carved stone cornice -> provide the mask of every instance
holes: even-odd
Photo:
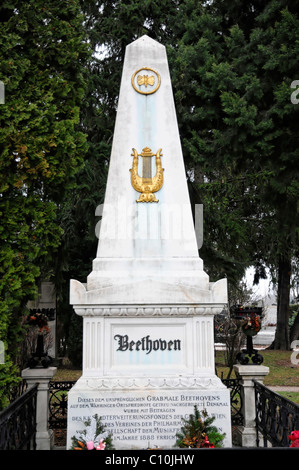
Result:
[[[84,378],[85,385],[87,389],[103,391],[106,390],[112,391],[131,390],[191,390],[196,390],[200,392],[200,390],[205,390],[226,389],[221,380],[217,376],[211,377],[180,376],[179,376],[165,378],[157,377],[114,377],[91,378]]]
[[[214,315],[221,312],[225,307],[225,305],[217,304],[216,305],[202,306],[163,306],[159,307],[155,306],[128,306],[124,307],[116,306],[73,306],[77,315],[84,316],[116,317],[134,317],[132,318],[141,317],[178,317],[210,315]]]

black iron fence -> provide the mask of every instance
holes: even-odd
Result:
[[[272,391],[258,381],[254,380],[256,405],[256,417],[257,447],[268,447],[269,444],[272,447],[289,447],[289,435],[294,430],[299,430],[299,405]]]
[[[241,389],[242,389],[241,382],[239,379],[225,379],[221,379],[224,384],[230,391],[231,414],[231,418],[232,426],[239,426],[243,425],[244,419],[242,411],[243,407],[243,401]]]
[[[36,446],[36,442],[35,438],[36,432],[36,410],[37,388],[37,384],[35,386],[29,389],[4,410],[0,414],[0,450],[35,450]]]
[[[66,429],[67,425],[67,395],[69,390],[75,385],[76,381],[51,381],[49,385],[49,428],[53,430],[61,430]]]

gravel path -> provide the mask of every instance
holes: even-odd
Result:
[[[299,386],[268,386],[268,388],[275,392],[278,391],[298,392],[299,392]]]

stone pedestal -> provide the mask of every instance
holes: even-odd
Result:
[[[256,432],[255,419],[256,415],[255,396],[253,379],[263,383],[265,376],[269,374],[269,368],[261,365],[255,365],[251,364],[249,365],[235,365],[234,369],[236,373],[242,380],[242,391],[243,409],[244,425],[239,427],[237,430],[237,438],[238,442],[241,447],[256,447]]]
[[[170,449],[175,445],[175,435],[182,425],[181,418],[187,418],[194,410],[194,404],[200,409],[206,409],[210,416],[215,416],[215,424],[226,436],[224,444],[227,448],[231,446],[230,396],[229,391],[215,374],[213,339],[213,319],[212,310],[207,308],[181,307],[165,307],[164,317],[160,308],[131,307],[126,309],[120,308],[106,309],[106,315],[113,313],[113,317],[91,316],[93,311],[89,310],[89,316],[84,316],[84,362],[83,375],[68,394],[68,449],[71,445],[71,439],[80,428],[82,418],[98,414],[109,431],[113,433],[113,443],[116,449],[145,449],[149,446]],[[127,315],[130,310],[130,316],[123,317],[126,311]]]
[[[144,449],[149,445],[170,448],[174,445],[176,432],[181,428],[181,418],[193,412],[194,405],[205,409],[216,418],[215,424],[227,435],[225,445],[231,446],[229,391],[215,374],[213,325],[214,315],[221,312],[227,303],[227,289],[226,278],[211,283],[199,255],[191,208],[165,47],[144,35],[127,47],[122,75],[118,107],[104,205],[96,211],[102,218],[97,229],[99,240],[97,254],[86,284],[71,279],[70,290],[70,301],[76,313],[84,318],[83,347],[83,374],[68,396],[68,449],[72,437],[82,424],[82,418],[97,414],[102,417],[109,430],[113,431],[113,443],[117,449]]]
[[[36,431],[36,445],[37,450],[51,450],[53,446],[53,431],[48,428],[49,410],[49,383],[57,371],[57,367],[50,367],[48,368],[36,368],[32,369],[28,368],[22,371],[22,377],[27,383],[29,387],[30,387],[38,383],[36,411],[36,422],[37,426]]]

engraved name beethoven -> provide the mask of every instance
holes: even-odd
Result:
[[[129,339],[128,335],[115,335],[114,338],[118,343],[117,351],[128,351],[126,350],[133,351],[133,350],[140,351],[145,351],[147,355],[153,351],[162,350],[160,351],[169,350],[167,351],[176,350],[181,350],[181,340],[177,339],[173,340],[164,340],[160,338],[158,339],[152,340],[149,335],[143,337],[139,340],[135,341]]]

